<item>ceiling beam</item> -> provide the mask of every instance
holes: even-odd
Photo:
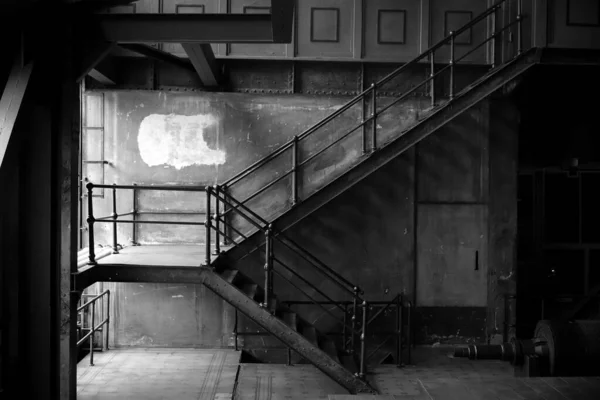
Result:
[[[81,57],[80,66],[76,76],[77,76],[76,82],[80,82],[113,50],[116,45],[117,44],[105,41],[87,44],[85,45],[86,51]]]
[[[114,63],[111,59],[104,59],[103,61],[96,65],[93,69],[89,71],[88,76],[89,76],[100,83],[106,86],[113,86],[117,84],[117,72]]]
[[[153,59],[173,64],[184,68],[190,70],[194,70],[194,68],[189,61],[174,55],[151,46],[145,44],[131,43],[120,43],[119,47],[126,49]]]
[[[271,8],[272,20],[272,26],[273,42],[278,43],[291,43],[292,40],[294,9],[295,0],[272,0]]]
[[[270,14],[97,14],[92,17],[97,20],[104,37],[109,41],[123,43],[149,43],[160,42],[183,43],[189,42],[196,43],[273,43],[272,19]]]
[[[23,64],[20,56],[17,56],[14,63],[0,100],[0,167],[2,165],[10,140],[13,129],[24,98],[27,87],[30,80],[33,68],[33,61]]]
[[[204,43],[182,43],[182,46],[185,51],[202,82],[207,87],[214,87],[218,86],[221,80],[221,76],[211,45]]]

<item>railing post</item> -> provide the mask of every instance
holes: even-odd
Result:
[[[272,258],[272,245],[271,228],[270,224],[265,231],[265,262],[264,266],[265,274],[264,297],[262,307],[268,309],[269,305],[271,288],[271,280]]]
[[[215,215],[215,249],[214,254],[219,256],[220,252],[220,202],[219,197],[220,191],[218,185],[214,185],[215,197],[215,208],[216,206]]]
[[[348,308],[348,304],[344,303],[344,314],[343,321],[342,336],[343,352],[347,354],[347,322]]]
[[[403,331],[402,326],[403,325],[402,320],[402,304],[403,296],[398,294],[396,301],[396,331],[397,335],[396,340],[396,359],[397,367],[401,367],[403,365],[402,360],[402,335]]]
[[[376,138],[377,130],[377,107],[376,84],[372,82],[371,88],[372,86],[372,151],[375,151],[377,148],[377,142]]]
[[[294,136],[293,140],[292,151],[292,206],[296,205],[298,201],[298,142],[298,136]]]
[[[88,215],[87,219],[88,227],[89,253],[89,258],[88,265],[96,265],[95,257],[94,242],[94,233],[93,229],[95,220],[93,214],[93,184],[94,183],[90,182],[86,185],[88,197]]]
[[[225,222],[227,219],[229,214],[228,209],[229,211],[227,200],[228,202],[227,196],[228,191],[228,187],[224,185],[220,186],[222,196],[223,196],[224,201],[222,201],[223,205],[223,217],[224,219],[222,225],[224,235],[223,242],[224,245],[229,245],[229,239],[228,228],[229,228],[226,222]]]
[[[522,22],[523,18],[522,13],[522,0],[517,0],[517,51],[518,55],[522,54],[523,48],[522,50],[523,44],[523,29]]]
[[[137,209],[137,191],[135,188],[133,189],[132,202],[132,218],[133,222],[132,227],[132,243],[133,247],[138,245],[137,240],[137,229],[136,218],[138,210]],[[138,184],[134,183],[133,186],[134,186]]]
[[[361,343],[360,363],[360,367],[359,378],[364,380],[366,376],[366,351],[367,329],[367,324],[368,304],[365,299],[362,304],[363,311],[362,316],[362,330],[360,339]]]
[[[107,314],[106,333],[106,349],[109,350],[109,338],[110,318],[110,290],[107,290],[107,295],[106,293],[107,299]]]
[[[354,353],[356,346],[355,340],[356,334],[357,317],[358,299],[358,295],[359,289],[358,287],[354,287],[353,307],[351,321],[351,330],[352,328],[351,337],[351,352]]]
[[[450,63],[449,61],[450,67],[450,79],[449,98],[451,101],[454,97],[454,81],[455,75],[454,77],[455,71],[455,35],[453,31],[450,31]]]
[[[430,56],[430,88],[431,106],[434,107],[436,102],[435,89],[435,53],[433,50]]]
[[[490,54],[490,59],[491,69],[495,68],[496,60],[497,45],[496,38],[496,31],[498,16],[497,12],[500,8],[499,6],[495,7],[492,16],[490,32],[491,30],[491,36],[490,45],[491,49]]]
[[[90,359],[90,366],[94,366],[93,359],[94,352],[93,349],[93,342],[94,336],[95,330],[94,332],[95,324],[95,309],[96,301],[92,302],[92,320],[90,330],[91,333],[89,339]]]
[[[206,207],[205,214],[206,212],[205,223],[205,266],[210,266],[211,262],[211,190],[212,190],[211,186],[206,186]]]
[[[234,347],[235,351],[238,351],[238,313],[237,308],[234,308],[234,330],[233,334],[234,338]]]
[[[411,365],[412,361],[411,362],[412,336],[412,307],[412,303],[413,302],[409,301],[407,311],[408,309],[407,315],[408,327],[407,334],[407,338],[408,360],[408,365]]]
[[[366,97],[364,94],[361,101],[362,105],[362,125],[361,129],[362,137],[362,154],[366,154],[367,152],[367,144],[366,123],[367,108]]]
[[[113,254],[117,254],[119,253],[118,249],[117,230],[117,220],[118,216],[117,212],[116,189],[116,185],[117,184],[113,183],[112,194],[112,202],[113,210],[112,214],[113,224]]]

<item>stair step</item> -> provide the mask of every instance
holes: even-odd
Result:
[[[239,271],[238,270],[226,269],[221,273],[221,277],[228,282],[232,284],[234,283],[235,279],[237,276]]]
[[[340,363],[337,352],[337,349],[334,342],[333,341],[329,339],[325,339],[321,345],[321,349],[326,353],[333,359],[338,363]]]
[[[255,300],[255,299],[257,292],[258,285],[254,283],[245,283],[247,284],[243,284],[241,288],[242,292],[246,294],[250,299]]]
[[[314,345],[318,347],[318,343],[316,331],[315,327],[309,326],[304,327],[304,328],[302,333],[305,338]]]
[[[283,319],[286,324],[294,330],[297,331],[297,314],[293,312],[284,312],[283,315]]]

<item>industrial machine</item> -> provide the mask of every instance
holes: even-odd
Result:
[[[474,360],[500,360],[510,362],[515,368],[515,376],[524,376],[528,377],[543,376],[600,376],[600,320],[553,321],[549,320],[542,320],[537,323],[533,339],[514,339],[510,342],[497,345],[477,344],[455,348],[454,357],[462,357]]]

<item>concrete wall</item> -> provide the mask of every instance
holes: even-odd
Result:
[[[419,339],[426,342],[483,340],[486,334],[486,319],[488,300],[488,275],[494,273],[495,263],[489,263],[489,235],[495,228],[488,225],[490,167],[490,102],[484,102],[455,120],[451,124],[392,162],[290,230],[292,237],[352,282],[360,282],[370,300],[387,300],[400,293],[416,301]],[[105,182],[168,184],[205,184],[223,181],[330,113],[347,99],[300,96],[262,96],[238,94],[209,94],[195,95],[152,92],[93,92],[90,96],[104,96],[105,153],[111,164],[105,168]],[[119,300],[114,319],[116,345],[197,346],[226,346],[230,343],[231,309],[211,293],[193,285],[170,287],[159,285],[112,284]],[[182,138],[182,130],[173,123],[178,117],[154,124],[167,132],[155,138],[163,142],[144,154],[145,141],[155,135],[143,129],[150,115],[199,115],[216,120],[204,129],[205,154],[184,154],[185,140],[176,145],[177,141],[167,142],[164,138]],[[335,299],[342,299],[344,294],[278,247],[274,250],[311,281],[321,282],[319,288]],[[180,196],[152,199],[154,208],[177,205],[180,209],[201,209],[202,202]],[[177,227],[168,233],[168,240],[202,242],[202,228],[198,227],[195,232]],[[262,282],[262,260],[255,254],[244,260],[243,272]],[[306,300],[283,283],[276,281],[276,292],[282,300]],[[302,313],[309,320],[324,323],[323,329],[335,328],[321,313],[308,309]],[[96,213],[110,213],[110,196],[95,199]],[[261,207],[281,206],[279,199],[290,200],[285,188]],[[150,228],[140,236],[147,244],[161,239]],[[210,152],[224,158],[224,163],[201,164]],[[343,157],[325,157],[325,168],[343,163]],[[131,197],[122,194],[119,204],[121,211],[130,209]],[[391,127],[403,121],[397,113],[382,124]],[[516,158],[516,149],[502,148],[502,154],[509,159]],[[109,244],[109,231],[98,234],[100,242]],[[129,233],[125,230],[119,233],[123,244]],[[170,147],[170,151],[158,154],[155,150]],[[193,165],[182,166],[187,156]],[[196,146],[199,138],[188,137]],[[418,111],[420,102],[416,101],[412,106]],[[508,198],[512,186],[505,188]]]

